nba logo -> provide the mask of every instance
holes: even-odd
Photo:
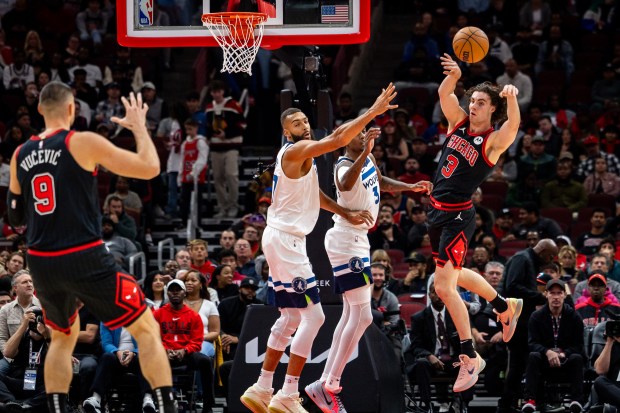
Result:
[[[153,24],[153,0],[139,0],[139,24],[143,26],[149,26]]]

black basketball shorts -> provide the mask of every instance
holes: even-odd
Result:
[[[32,276],[37,298],[41,301],[47,325],[68,335],[77,314],[76,298],[80,299],[92,314],[112,330],[129,325],[139,317],[147,308],[144,295],[133,276],[120,271],[113,257],[100,240],[92,243],[60,251],[44,252],[33,250],[28,251],[27,261]]]
[[[475,208],[471,207],[470,209],[451,211],[446,211],[435,208],[431,208],[428,217],[428,231],[432,248],[433,256],[437,266],[442,268],[449,260],[455,269],[461,269],[465,261],[469,242],[475,230]]]

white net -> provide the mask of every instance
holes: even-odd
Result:
[[[216,40],[223,51],[223,66],[220,72],[236,73],[245,72],[251,75],[251,68],[261,43],[263,35],[264,23],[267,16],[263,14],[207,14],[203,15],[203,25],[208,28],[211,34]]]

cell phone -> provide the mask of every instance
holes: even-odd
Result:
[[[130,353],[123,353],[121,361],[122,359],[123,363],[128,358],[129,354]]]

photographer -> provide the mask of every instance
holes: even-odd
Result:
[[[15,333],[7,342],[5,348],[5,356],[13,359],[7,374],[0,382],[0,402],[5,403],[8,412],[31,411],[44,410],[47,403],[43,378],[43,368],[47,346],[51,333],[43,322],[43,314],[41,308],[33,306],[26,310],[21,323]]]
[[[608,320],[605,326],[605,336],[606,338],[605,345],[601,353],[594,363],[595,372],[600,376],[595,380],[593,388],[598,397],[598,403],[602,404],[608,403],[614,406],[620,406],[620,383],[616,380],[620,374],[620,321],[612,320]]]

